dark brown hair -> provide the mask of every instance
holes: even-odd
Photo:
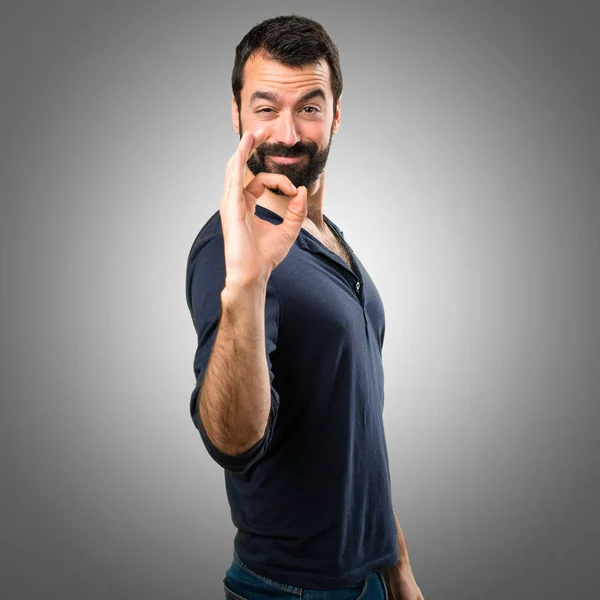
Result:
[[[326,60],[330,69],[330,80],[333,97],[333,111],[342,92],[343,83],[338,49],[321,24],[309,18],[294,14],[267,19],[256,25],[246,34],[236,48],[234,65],[231,79],[232,91],[239,110],[241,106],[241,90],[244,84],[243,75],[244,66],[249,58],[257,52],[264,52],[267,57],[290,67],[299,67],[309,64],[316,64],[322,59]]]

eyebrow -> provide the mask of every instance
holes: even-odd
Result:
[[[262,99],[274,102],[280,102],[280,96],[272,92],[256,90],[252,95],[249,103],[252,104],[255,100]],[[299,98],[298,103],[304,102],[317,97],[326,100],[325,92],[320,88],[314,88]]]

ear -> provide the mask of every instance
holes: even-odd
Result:
[[[332,135],[336,133],[337,133],[338,130],[340,125],[341,117],[341,100],[342,96],[340,94],[340,97],[337,102],[336,107],[335,116],[334,114],[333,124]]]
[[[232,101],[231,111],[233,127],[235,132],[239,137],[239,111],[233,93],[232,94],[232,98],[231,103]]]

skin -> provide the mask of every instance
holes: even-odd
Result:
[[[245,165],[254,149],[264,141],[266,134],[265,129],[258,129],[253,132],[248,130],[242,136],[237,150],[227,163],[224,190],[220,206],[220,212],[225,248],[226,278],[224,291],[238,292],[245,288],[263,287],[269,277],[271,272],[285,257],[298,235],[302,224],[306,218],[306,187],[294,188],[290,180],[283,174],[262,172],[251,178],[247,185],[243,184]],[[288,201],[282,215],[283,223],[278,226],[262,219],[255,214],[257,199],[264,196],[268,188],[277,189],[284,194]]]
[[[329,66],[324,60],[315,65],[307,65],[297,68],[287,67],[258,53],[250,57],[244,66],[244,85],[241,91],[241,106],[239,110],[232,93],[232,121],[235,132],[241,136],[245,130],[265,129],[267,133],[263,145],[281,145],[291,148],[298,144],[315,149],[319,152],[328,151],[332,137],[338,131],[341,118],[341,97],[337,102],[334,115]],[[316,228],[322,235],[330,233],[323,219],[323,208],[326,168],[324,168],[316,180],[307,186],[307,214],[302,226],[312,231]],[[272,210],[283,217],[287,209],[289,197],[267,188],[260,198],[260,204]],[[289,165],[279,165],[266,158],[267,172],[285,174],[295,184],[294,173],[306,165],[308,158],[303,156],[300,163]],[[250,103],[251,95],[257,90],[274,92],[281,97],[281,102],[276,102],[260,99]],[[321,88],[326,98],[313,98],[301,104],[297,103],[300,97],[315,88]],[[247,185],[255,175],[249,167],[242,184]]]
[[[261,315],[265,305],[259,304],[253,318],[246,318],[252,312],[246,307],[256,305],[256,296],[264,297],[264,283],[270,272],[284,257],[302,227],[319,236],[333,237],[323,218],[326,161],[333,136],[339,129],[341,114],[341,97],[337,102],[334,112],[329,67],[326,61],[295,68],[285,66],[258,53],[249,58],[244,69],[244,85],[241,91],[241,104],[239,108],[232,93],[232,120],[234,129],[241,139],[237,152],[229,161],[226,176],[226,189],[221,202],[221,212],[226,243],[227,281],[223,294],[224,306],[231,304],[233,313],[257,332],[263,327],[257,315]],[[412,571],[402,530],[395,511],[400,561],[383,572],[390,600],[424,600]],[[260,197],[260,204],[280,215],[285,221],[280,227],[269,224],[254,215],[254,208]],[[266,156],[272,151],[294,156],[304,155],[300,162],[289,165],[277,164]],[[252,95],[259,90],[278,94],[277,101],[260,99],[250,102]],[[316,88],[322,89],[324,97],[300,102],[301,96]],[[307,184],[303,177],[312,160],[314,180]],[[243,355],[252,356],[251,344]],[[258,347],[263,348],[264,340],[260,337]],[[225,349],[224,356],[230,355],[232,349]],[[257,280],[261,293],[255,293]],[[256,339],[256,334],[243,338]]]

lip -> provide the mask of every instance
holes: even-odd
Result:
[[[284,157],[272,155],[268,155],[268,157],[272,159],[275,162],[282,164],[290,164],[298,162],[302,157],[303,156],[295,157]]]

